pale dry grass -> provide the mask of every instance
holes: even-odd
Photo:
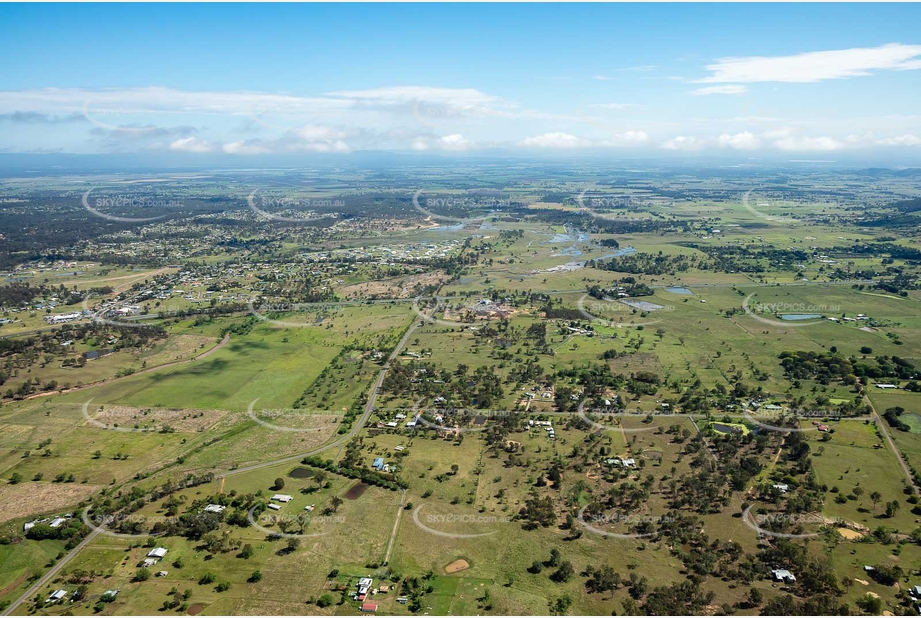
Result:
[[[15,485],[7,483],[0,485],[0,523],[40,513],[53,513],[76,504],[99,490],[101,486],[78,484],[24,482]]]

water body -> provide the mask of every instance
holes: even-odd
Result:
[[[821,314],[785,314],[780,316],[781,319],[787,321],[794,321],[816,319],[823,317]]]
[[[619,249],[612,253],[604,255],[597,259],[601,260],[635,254],[637,252],[636,249],[631,246],[627,246]]]
[[[685,295],[693,295],[693,293],[690,289],[681,287],[666,287],[665,290],[669,292],[674,294]]]
[[[463,229],[465,224],[463,223],[459,223],[452,225],[440,225],[436,227],[430,228],[425,231],[434,232],[448,232],[459,231]]]
[[[577,249],[575,245],[566,248],[560,251],[557,255],[562,256],[579,257],[583,255],[582,251]]]

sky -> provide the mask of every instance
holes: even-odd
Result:
[[[921,161],[921,7],[917,4],[272,4],[115,4],[1,4],[0,15],[0,153],[157,154],[165,161],[203,157],[253,161],[265,156],[321,154],[335,157],[366,150],[462,155],[483,153],[507,156],[585,153],[625,156],[715,155],[743,160],[768,158],[819,160],[844,156]]]

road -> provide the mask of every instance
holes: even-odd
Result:
[[[311,451],[269,461],[229,470],[216,476],[228,476],[256,470],[302,459],[344,444],[356,435],[363,427],[374,410],[378,392],[392,364],[416,329],[421,324],[422,320],[414,320],[385,363],[373,385],[362,415],[353,425],[351,430],[336,440]]]
[[[336,440],[311,451],[281,458],[270,461],[225,471],[216,475],[216,478],[224,477],[269,467],[288,462],[297,461],[309,456],[314,455],[345,443],[356,435],[363,427],[373,412],[379,390],[393,362],[398,356],[422,321],[415,319],[394,349],[379,373],[374,383],[363,413],[349,432]],[[51,581],[58,572],[80,551],[93,541],[102,532],[93,530],[72,550],[51,568],[22,595],[8,606],[0,615],[4,616],[11,615],[13,611]],[[396,529],[396,522],[387,554],[389,558]],[[196,358],[201,358],[213,351],[213,349]],[[401,509],[403,500],[401,495]],[[226,343],[227,338],[221,342]]]
[[[903,458],[902,454],[896,445],[889,431],[888,424],[880,416],[873,405],[868,396],[864,395],[864,399],[871,409],[876,424],[888,445],[890,449],[894,454],[906,478],[907,483],[914,488],[915,483],[910,468]]]

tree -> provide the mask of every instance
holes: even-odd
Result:
[[[755,588],[751,588],[748,597],[748,603],[750,607],[756,607],[760,606],[763,601],[763,594],[759,590]]]
[[[326,593],[319,598],[316,603],[318,607],[324,608],[329,606],[333,604],[334,600],[330,594]]]
[[[343,503],[343,499],[338,496],[333,496],[330,500],[331,508],[330,506],[332,512],[336,513],[338,509]]]
[[[574,567],[570,561],[567,560],[562,562],[557,570],[551,575],[551,579],[556,582],[566,582],[574,575]]]
[[[259,582],[262,578],[263,576],[260,570],[255,570],[248,579],[247,581],[250,583],[255,583]]]
[[[284,488],[285,484],[285,482],[283,478],[279,477],[277,478],[276,478],[272,487],[270,488],[274,491],[278,491]]]
[[[149,569],[142,567],[137,570],[134,577],[134,581],[138,582],[142,582],[147,581],[150,577],[150,573]]]
[[[892,518],[900,508],[900,503],[896,500],[892,500],[886,504],[885,511],[887,518]]]
[[[556,548],[552,548],[550,552],[550,557],[546,564],[550,567],[559,567],[561,560],[561,555],[560,551]]]
[[[873,504],[874,512],[879,502],[883,499],[881,493],[877,491],[870,492],[870,499]]]
[[[14,485],[20,483],[23,479],[23,475],[17,472],[15,472],[10,476],[9,483]]]
[[[240,553],[240,557],[244,559],[249,559],[254,554],[254,550],[250,544],[245,544],[242,548]]]

